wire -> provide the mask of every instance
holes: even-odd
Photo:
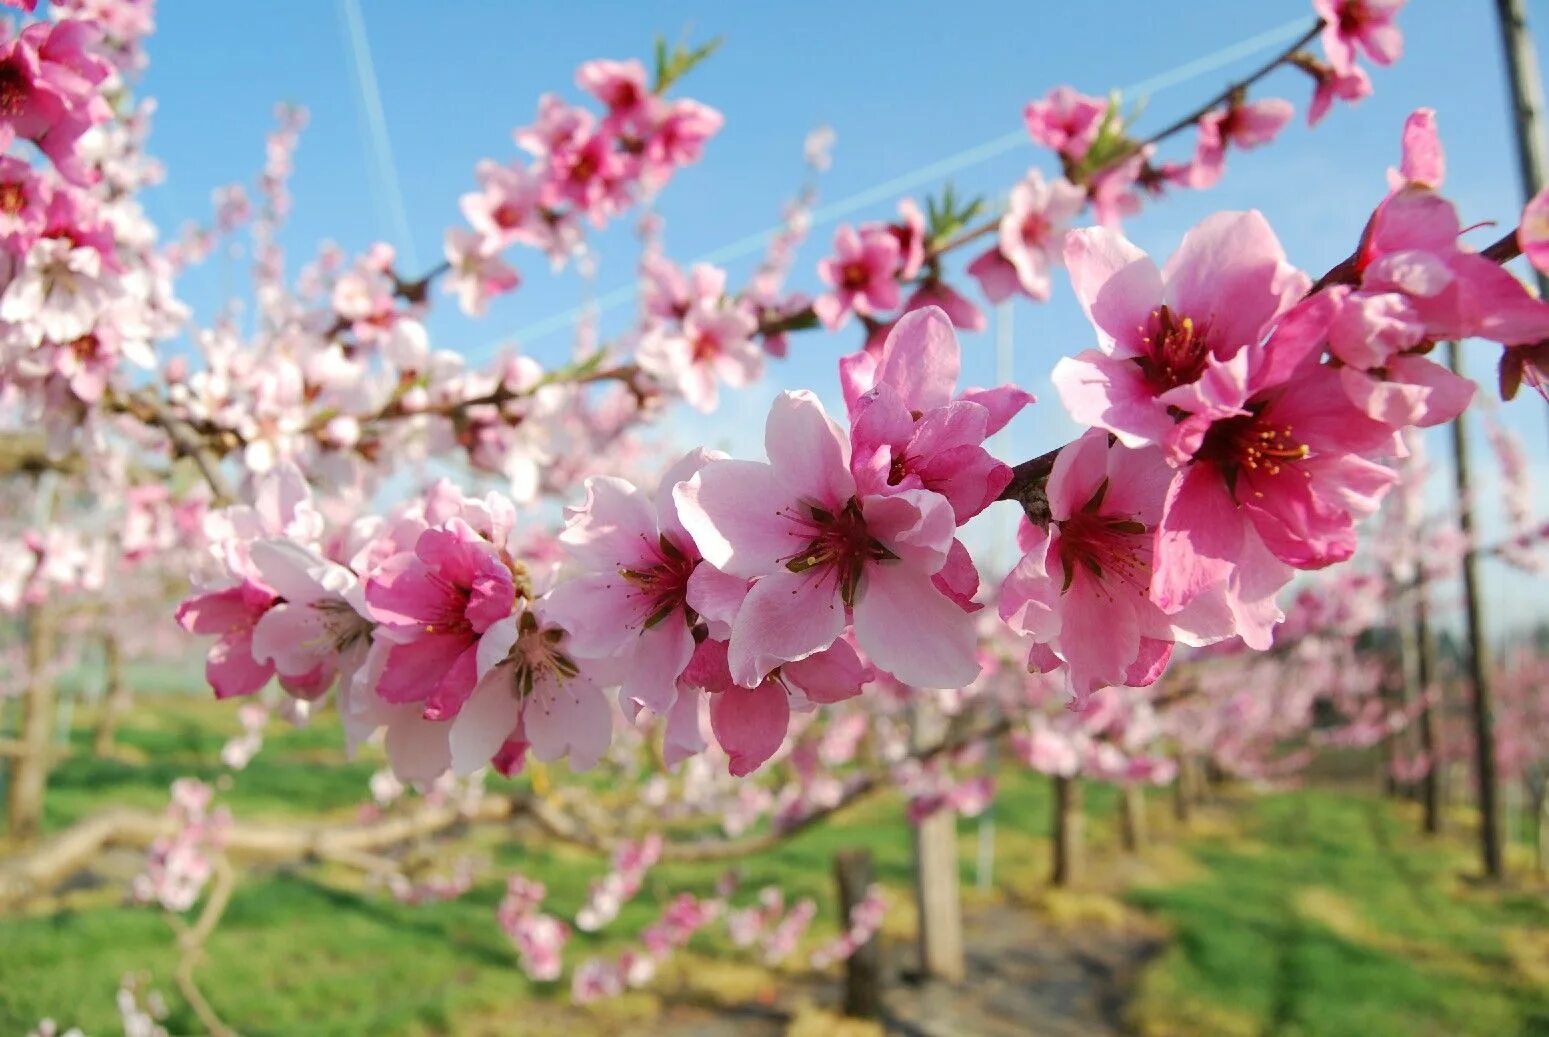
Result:
[[[1026,132],[1019,129],[878,183],[814,211],[809,224],[812,229],[832,223],[856,211],[999,156],[1027,142]],[[1307,17],[1299,17],[1121,89],[1121,95],[1149,97],[1300,35],[1307,30]],[[538,320],[499,340],[530,343],[571,326],[591,306],[597,316],[633,299],[637,289],[634,283],[616,288],[583,305]],[[722,264],[752,253],[766,246],[783,229],[777,226],[755,233],[701,255],[689,262]]]
[[[363,18],[358,0],[341,0],[341,11],[356,72],[363,116],[381,187],[379,200],[385,202],[394,235],[399,241],[408,267],[415,270],[419,267],[401,185],[398,177],[380,93]]]

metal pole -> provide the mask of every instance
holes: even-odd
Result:
[[[1510,96],[1522,192],[1524,202],[1536,195],[1545,186],[1546,149],[1542,122],[1544,103],[1541,80],[1532,39],[1527,24],[1523,0],[1496,0]],[[1549,298],[1549,277],[1540,272],[1536,274],[1540,297]]]
[[[1481,863],[1486,877],[1499,880],[1505,874],[1501,833],[1499,791],[1496,768],[1489,653],[1484,624],[1468,456],[1467,411],[1453,421],[1454,470],[1460,529],[1466,546],[1462,565],[1469,672],[1474,691],[1472,709],[1474,735]],[[1453,372],[1462,375],[1461,351],[1457,342],[1448,342],[1448,359]]]

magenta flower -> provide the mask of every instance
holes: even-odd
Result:
[[[1356,547],[1356,523],[1373,512],[1396,477],[1390,469],[1368,458],[1392,450],[1394,429],[1357,409],[1341,391],[1339,371],[1318,363],[1335,302],[1316,295],[1286,317],[1265,345],[1253,345],[1226,361],[1211,360],[1212,370],[1201,381],[1180,441],[1198,445],[1169,490],[1158,537],[1158,558],[1150,595],[1164,611],[1176,612],[1208,589],[1228,584],[1227,599],[1244,640],[1254,648],[1266,647],[1278,610],[1273,607],[1273,592],[1289,578],[1289,569],[1317,569],[1349,558]]]
[[[834,290],[816,298],[812,308],[827,327],[834,330],[842,325],[852,311],[869,317],[896,308],[901,300],[896,275],[900,263],[899,240],[884,228],[868,228],[859,232],[845,224],[835,234],[835,256],[819,263],[819,275]]]
[[[1052,89],[1044,100],[1029,102],[1024,109],[1024,118],[1028,132],[1034,141],[1053,150],[1070,162],[1078,162],[1084,158],[1096,138],[1108,107],[1106,100],[1081,94],[1066,85]]]
[[[647,117],[653,96],[648,83],[646,70],[639,60],[617,61],[598,59],[583,63],[576,72],[576,84],[608,108],[608,118],[623,127],[636,127]]]
[[[3,39],[10,27],[0,30],[0,126],[22,139],[31,140],[51,160],[61,176],[76,184],[87,184],[90,173],[76,152],[76,144],[91,126],[109,120],[113,111],[96,87],[110,74],[111,66],[94,52],[100,31],[88,21],[71,19],[56,23],[34,22],[13,39]]]
[[[1384,66],[1393,64],[1402,54],[1403,38],[1394,21],[1405,0],[1313,0],[1314,11],[1324,22],[1321,39],[1326,56],[1336,72],[1342,75],[1350,74],[1356,67],[1357,50],[1364,50],[1370,60]]]
[[[1214,214],[1188,232],[1163,271],[1122,235],[1101,227],[1071,232],[1064,255],[1078,298],[1102,337],[1101,348],[1059,360],[1051,377],[1068,411],[1081,424],[1107,429],[1132,449],[1149,444],[1171,445],[1176,424],[1175,409],[1186,400],[1212,360],[1227,360],[1261,339],[1273,320],[1306,291],[1309,280],[1286,261],[1282,248],[1262,214],[1251,212]]]
[[[257,624],[278,600],[273,592],[253,579],[246,579],[235,586],[192,596],[179,604],[175,619],[185,631],[196,634],[214,635],[218,638],[207,654],[206,677],[218,699],[250,695],[261,689],[275,673],[273,663],[256,661],[253,651],[254,630]]]
[[[1102,430],[1090,430],[1059,454],[1046,487],[1052,519],[1047,529],[1027,524],[1018,539],[1026,554],[1001,586],[1000,615],[1013,629],[1034,638],[1030,667],[1043,672],[1063,664],[1079,705],[1094,691],[1108,685],[1144,686],[1154,681],[1165,667],[1177,639],[1198,646],[1231,634],[1231,621],[1219,599],[1199,598],[1185,615],[1168,616],[1147,597],[1152,577],[1155,533],[1172,473],[1158,449],[1132,450],[1113,444]]]
[[[983,449],[983,441],[1004,426],[1033,397],[1010,387],[990,391],[994,412],[983,399],[953,398],[959,369],[959,349],[950,323],[939,309],[929,308],[904,315],[886,338],[872,387],[852,404],[851,467],[859,493],[883,495],[903,490],[926,489],[941,495],[952,505],[955,523],[961,525],[993,502],[1011,479],[1011,470]]]
[[[931,578],[945,566],[955,527],[950,504],[935,492],[909,489],[886,496],[861,495],[849,467],[848,443],[810,392],[786,392],[776,400],[766,425],[767,462],[725,460],[711,463],[674,491],[680,517],[707,562],[732,576],[756,581],[736,616],[729,644],[730,672],[741,686],[756,687],[775,667],[812,656],[841,637],[852,609],[856,639],[874,663],[906,683],[924,687],[962,687],[978,674],[971,617],[936,589]]]
[[[384,667],[376,686],[377,694],[388,703],[423,702],[426,720],[444,720],[456,715],[488,668],[479,666],[479,647],[487,631],[515,610],[515,588],[512,573],[497,548],[460,518],[452,518],[442,527],[427,529],[419,535],[412,552],[403,552],[381,563],[366,582],[365,599],[372,618],[377,621],[376,638],[389,645]]]

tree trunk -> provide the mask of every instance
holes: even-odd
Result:
[[[118,724],[129,709],[131,702],[130,688],[123,675],[120,645],[117,636],[110,633],[104,639],[104,666],[107,689],[101,704],[101,709],[93,740],[93,754],[99,758],[109,756],[113,751]]]
[[[20,738],[13,757],[7,803],[8,827],[12,837],[24,843],[35,839],[41,830],[44,796],[50,762],[54,707],[54,689],[48,669],[52,644],[52,618],[41,605],[28,606],[25,618],[27,645],[27,682],[23,693]]]
[[[855,1018],[874,1019],[880,1017],[882,1005],[881,952],[879,936],[875,934],[865,944],[857,948],[846,961],[843,1003],[844,1014]],[[852,849],[838,852],[834,863],[841,913],[841,924],[847,924],[855,907],[863,901],[873,880],[872,858],[865,849]]]
[[[1121,833],[1124,850],[1132,854],[1137,854],[1143,851],[1148,840],[1147,810],[1145,791],[1139,784],[1126,784],[1121,787],[1122,797],[1122,818]]]
[[[1455,483],[1460,529],[1466,545],[1462,564],[1469,674],[1473,689],[1472,717],[1475,740],[1475,772],[1479,819],[1479,836],[1481,867],[1486,877],[1495,881],[1505,876],[1498,783],[1496,769],[1491,682],[1480,583],[1468,453],[1468,414],[1464,411],[1452,424]],[[1460,376],[1464,372],[1458,342],[1448,342],[1448,356],[1452,370]]]
[[[948,808],[936,810],[914,827],[915,872],[921,973],[925,976],[957,983],[964,978],[965,970],[960,898],[960,880],[956,836],[956,812]],[[922,698],[916,705],[913,715],[915,750],[926,750],[941,742],[945,735],[946,719]]]
[[[1082,800],[1082,787],[1078,778],[1055,776],[1053,780],[1055,797],[1053,820],[1053,863],[1052,884],[1057,887],[1068,887],[1079,880],[1082,870],[1082,849],[1084,820]]]
[[[1414,594],[1414,629],[1417,651],[1417,675],[1422,692],[1428,693],[1434,684],[1438,696],[1424,708],[1419,717],[1420,746],[1430,765],[1422,779],[1423,829],[1427,835],[1439,835],[1443,829],[1445,794],[1445,773],[1441,757],[1443,752],[1439,717],[1445,715],[1445,685],[1440,680],[1436,654],[1436,643],[1429,627],[1428,592],[1422,570]]]

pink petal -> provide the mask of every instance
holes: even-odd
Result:
[[[885,562],[868,566],[854,610],[855,635],[861,647],[876,666],[906,684],[921,688],[962,689],[979,676],[974,619],[937,591],[928,575],[900,562]]]
[[[743,776],[757,769],[775,753],[783,742],[789,725],[789,701],[783,688],[776,681],[765,681],[754,689],[736,688],[712,696],[710,707],[711,726],[717,741],[730,757],[729,770],[733,776]]]
[[[834,573],[823,566],[797,574],[780,569],[758,581],[745,600],[734,625],[727,658],[733,678],[744,687],[755,686],[780,664],[801,659],[830,646],[842,633],[846,620]]]

